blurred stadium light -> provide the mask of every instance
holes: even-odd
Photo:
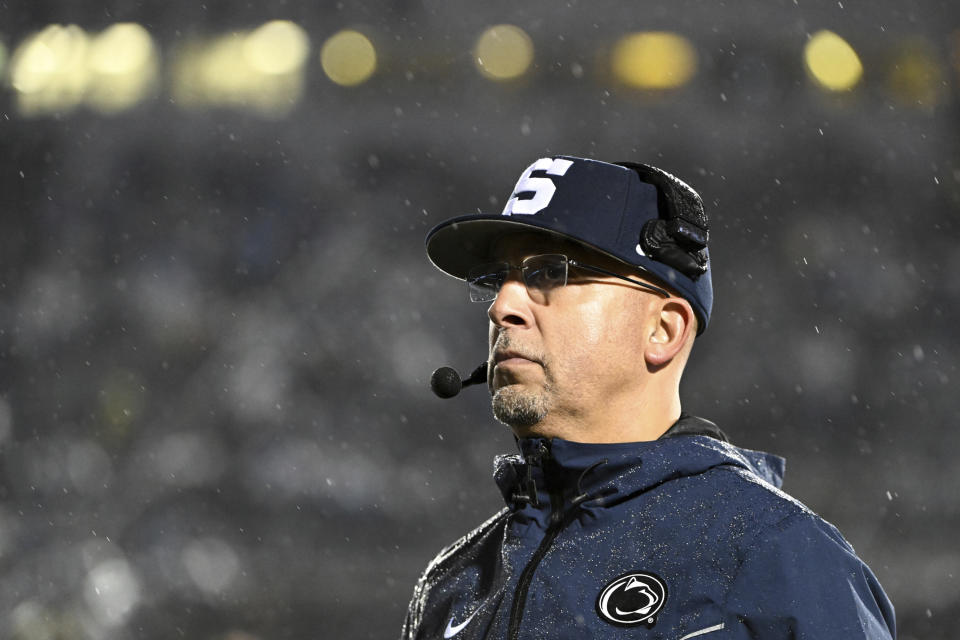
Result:
[[[304,65],[310,50],[309,38],[303,29],[294,23],[286,20],[276,20],[267,23],[250,33],[243,41],[243,49],[244,57],[253,68],[262,73],[277,75],[294,73]]]
[[[23,115],[35,115],[71,109],[81,102],[87,85],[88,70],[85,64],[90,37],[77,25],[51,25],[41,31],[26,38],[17,49],[11,61],[10,83],[17,92],[18,106]]]
[[[938,61],[935,53],[927,42],[913,39],[903,44],[894,60],[887,79],[890,92],[899,101],[905,104],[930,108],[938,103],[945,87],[944,73]]]
[[[176,101],[187,107],[218,106],[250,107],[264,115],[273,116],[285,115],[299,100],[304,88],[304,67],[309,54],[309,38],[301,27],[289,21],[271,21],[250,32],[237,32],[210,40],[194,40],[188,43],[178,52],[174,66],[173,94]]]
[[[324,44],[321,50],[321,65],[328,78],[335,83],[342,86],[354,86],[362,84],[370,78],[377,69],[377,56],[375,46],[368,37],[359,31],[347,29],[340,31],[329,38]]]
[[[116,112],[133,106],[154,89],[158,76],[159,58],[151,36],[142,25],[132,23],[113,24],[93,39],[88,55],[89,83],[86,100],[91,106],[105,113]]]
[[[804,50],[804,58],[805,66],[811,78],[821,87],[830,91],[846,91],[852,89],[861,79],[863,72],[862,64],[855,50],[840,36],[830,31],[822,30],[813,35],[807,43]]]
[[[534,49],[532,40],[522,29],[513,25],[503,24],[490,27],[483,32],[477,40],[473,51],[475,64],[481,73],[486,77],[493,80],[504,81],[515,79],[526,73],[533,61]]]
[[[688,39],[677,34],[666,32],[642,32],[626,35],[616,43],[612,54],[611,65],[614,76],[621,82],[635,88],[660,90],[679,87],[687,83],[695,74],[697,67],[697,57],[693,46]]]
[[[97,34],[88,34],[80,26],[53,24],[23,39],[8,58],[6,47],[0,42],[0,72],[5,71],[21,115],[34,116],[64,113],[84,103],[105,115],[127,110],[157,91],[161,74],[160,48],[146,29],[137,23],[116,23]],[[310,61],[311,41],[305,29],[290,20],[271,20],[250,31],[189,39],[172,52],[170,92],[175,102],[186,107],[225,106],[256,111],[268,116],[284,116],[298,103],[305,89],[305,70]],[[614,42],[609,61],[612,76],[625,86],[648,90],[667,90],[688,84],[698,70],[698,54],[690,39],[668,30],[628,33]],[[911,40],[899,50],[886,75],[886,89],[901,103],[932,107],[946,95],[944,66],[930,41]],[[535,46],[530,36],[517,25],[501,24],[486,28],[476,40],[472,52],[474,63],[483,77],[496,81],[509,81],[528,74],[534,61]],[[829,92],[850,91],[862,80],[864,68],[859,55],[847,41],[832,31],[822,29],[811,36],[802,51],[806,72],[815,85]],[[334,84],[350,87],[366,83],[378,69],[378,52],[370,37],[354,29],[343,29],[326,39],[319,56],[323,71]],[[960,71],[960,34],[954,34],[953,64]],[[575,62],[576,74],[579,78],[583,68]]]
[[[141,25],[130,23],[117,23],[92,38],[77,25],[51,25],[25,39],[16,50],[11,61],[9,80],[17,95],[17,104],[21,115],[32,116],[69,111],[83,102],[102,112],[110,113],[129,108],[137,103],[155,87],[158,74],[159,59],[150,34]]]

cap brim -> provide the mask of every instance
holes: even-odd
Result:
[[[429,259],[438,269],[458,279],[465,279],[468,270],[479,263],[491,260],[491,251],[496,240],[505,235],[526,231],[540,232],[573,241],[581,245],[585,244],[573,237],[551,230],[535,221],[518,221],[516,216],[510,217],[497,214],[474,214],[454,218],[439,225],[430,231],[426,240],[426,249]]]
[[[469,270],[478,264],[494,260],[493,250],[495,242],[506,235],[527,232],[539,233],[570,242],[610,257],[643,274],[655,284],[670,289],[675,286],[654,271],[641,264],[630,263],[623,258],[573,236],[550,228],[544,224],[538,224],[536,217],[529,220],[495,214],[472,214],[454,218],[439,224],[428,233],[426,240],[426,249],[428,257],[437,268],[451,276],[464,281]]]

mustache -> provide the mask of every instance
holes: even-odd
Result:
[[[510,351],[518,354],[522,357],[540,364],[546,367],[547,364],[545,355],[542,351],[521,345],[516,339],[506,332],[501,332],[490,349],[491,362],[493,359],[493,354],[505,351]]]

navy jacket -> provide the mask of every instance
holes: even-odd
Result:
[[[688,433],[711,432],[712,423],[687,416],[659,440],[640,443],[586,444],[536,438],[519,441],[522,455],[498,456],[495,477],[509,506],[443,551],[428,566],[415,589],[402,632],[402,640],[434,638],[519,638],[530,639],[641,638],[653,640],[788,639],[832,640],[887,639],[895,637],[894,610],[873,574],[834,527],[780,490],[784,461],[776,456],[737,448],[716,437]]]

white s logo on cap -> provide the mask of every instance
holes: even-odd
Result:
[[[560,159],[542,158],[533,163],[520,177],[511,197],[506,204],[502,214],[507,216],[516,214],[529,215],[535,214],[548,206],[556,190],[556,186],[550,178],[546,177],[532,178],[531,174],[535,171],[544,171],[549,175],[563,176],[574,162],[570,160]],[[529,192],[534,194],[532,198],[518,199],[518,194]]]

